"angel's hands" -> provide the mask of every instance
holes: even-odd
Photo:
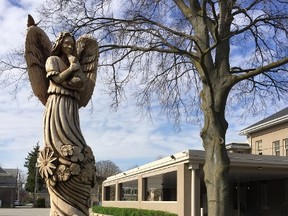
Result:
[[[66,81],[69,76],[71,76],[71,74],[75,71],[79,70],[81,67],[80,63],[77,61],[78,62],[74,62],[70,64],[69,68],[68,68],[65,70],[50,77],[56,82],[56,83],[61,84]]]

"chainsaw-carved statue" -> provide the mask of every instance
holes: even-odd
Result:
[[[81,131],[79,121],[79,108],[86,106],[92,95],[95,85],[98,60],[98,45],[95,39],[87,36],[82,36],[76,41],[71,33],[65,32],[61,32],[53,45],[44,31],[36,25],[31,16],[29,16],[28,23],[28,30],[25,45],[25,54],[30,82],[34,93],[45,106],[44,121],[44,142],[45,146],[39,154],[37,163],[41,176],[45,178],[47,187],[50,195],[50,203],[51,205],[50,216],[89,216],[90,195],[91,189],[95,182],[95,160],[91,149],[86,143]]]

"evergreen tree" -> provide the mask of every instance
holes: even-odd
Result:
[[[36,167],[37,159],[40,147],[38,142],[36,145],[37,146],[34,146],[32,151],[27,154],[29,155],[25,158],[25,162],[24,167],[26,167],[28,170],[27,178],[25,186],[26,191],[30,192],[34,192],[35,186],[36,171],[37,172],[38,172],[38,169]],[[37,173],[37,191],[41,191],[43,189],[44,185],[44,179]]]

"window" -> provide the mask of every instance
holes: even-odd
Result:
[[[115,201],[115,197],[116,193],[115,194],[116,190],[115,191],[116,187],[115,185],[112,185],[104,187],[104,191],[105,195],[104,200],[109,201]]]
[[[177,201],[177,171],[174,171],[166,173],[160,175],[150,176],[142,180],[144,180],[144,189],[145,193],[144,198],[145,201]]]
[[[278,139],[276,142],[275,140],[272,144],[273,151],[273,155],[280,156],[280,142]]]
[[[255,143],[256,146],[255,146],[260,156],[260,153],[262,156],[262,151],[263,149],[262,144],[262,140],[257,140]]]
[[[285,150],[285,155],[288,156],[288,138],[286,139],[284,139],[283,142]]]
[[[124,182],[120,184],[120,200],[123,201],[137,201],[138,199],[138,180],[131,180],[133,181]]]

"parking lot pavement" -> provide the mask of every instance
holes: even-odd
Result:
[[[0,208],[0,216],[41,216],[49,216],[49,208],[40,208],[22,207],[18,207],[14,208]]]
[[[0,216],[49,216],[49,214],[50,208],[33,208],[30,206],[18,206],[20,207],[12,208],[0,208]],[[92,216],[96,215],[92,213],[91,214],[91,216]],[[90,213],[91,211],[91,209],[90,208]]]

